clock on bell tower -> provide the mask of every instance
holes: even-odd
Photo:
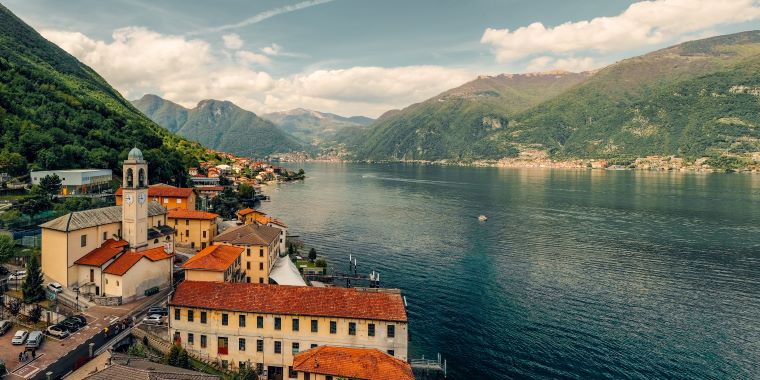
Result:
[[[129,243],[132,250],[136,250],[147,245],[148,208],[148,204],[147,200],[148,196],[147,163],[144,159],[142,152],[136,147],[129,152],[128,157],[123,164],[123,181],[122,188],[124,201],[122,205],[122,228],[123,238]]]

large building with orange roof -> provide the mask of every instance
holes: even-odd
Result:
[[[165,208],[170,210],[177,209],[196,210],[196,195],[193,188],[181,188],[164,184],[151,185],[148,189],[148,198],[152,201],[157,202]],[[123,188],[119,188],[115,194],[116,205],[121,205],[123,201]]]
[[[378,350],[402,362],[408,360],[408,319],[404,300],[398,290],[386,289],[327,288],[246,283],[183,281],[175,290],[169,303],[169,332],[174,341],[187,349],[215,360],[228,368],[236,369],[248,364],[267,371],[269,378],[294,378],[294,359],[303,351],[324,346],[361,348]]]
[[[227,245],[212,245],[202,250],[187,261],[182,267],[185,271],[185,280],[191,281],[241,282],[244,278],[244,274],[241,268],[241,256],[244,251],[243,247],[238,247]]]
[[[168,223],[166,208],[149,198],[147,164],[140,150],[134,147],[129,153],[123,169],[123,205],[73,212],[42,224],[42,271],[47,279],[61,283],[66,288],[78,288],[80,293],[88,294],[95,302],[108,303],[123,303],[145,296],[147,290],[155,287],[166,288],[171,284],[174,250],[174,239],[175,231]]]
[[[371,380],[414,380],[413,372],[410,364],[376,349],[327,346],[322,346],[298,353],[294,358],[292,369],[296,374],[298,380],[330,380],[343,378],[348,379]]]
[[[197,251],[201,250],[211,245],[218,232],[217,222],[219,215],[214,213],[202,211],[178,209],[168,211],[168,222],[175,230],[175,240],[178,246],[185,246],[193,249]]]

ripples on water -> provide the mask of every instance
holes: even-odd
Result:
[[[332,265],[344,265],[350,252],[359,257],[360,270],[380,270],[385,287],[401,287],[409,301],[411,337],[410,355],[431,357],[440,351],[448,360],[451,379],[552,378],[660,378],[683,379],[722,378],[760,378],[760,176],[609,171],[466,168],[402,165],[328,165],[306,164],[307,181],[283,185],[262,208],[286,221],[293,231],[328,257]],[[476,219],[481,213],[490,217],[484,224]]]

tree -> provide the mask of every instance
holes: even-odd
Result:
[[[177,366],[181,368],[190,369],[190,361],[188,352],[183,348],[180,348],[180,349],[177,360]]]
[[[309,252],[308,257],[311,262],[313,262],[316,260],[317,256],[317,252],[315,248],[311,248]]]
[[[22,306],[20,301],[16,298],[12,298],[8,303],[7,308],[9,312],[12,316],[16,317],[19,315]]]
[[[8,262],[13,256],[15,248],[15,243],[11,236],[6,235],[2,234],[4,235],[0,235],[0,264]]]
[[[164,360],[165,364],[171,365],[172,366],[176,366],[178,361],[180,348],[177,344],[173,344],[168,353],[165,355]]]
[[[288,255],[291,256],[295,254],[295,248],[293,244],[291,243],[289,244],[288,245]]]
[[[127,353],[130,356],[138,357],[142,357],[142,358],[146,357],[146,352],[145,347],[142,343],[138,341],[132,345],[128,348]]]
[[[254,380],[258,379],[258,377],[256,373],[255,368],[254,369],[249,361],[245,366],[240,369],[238,373],[234,377],[235,380]]]
[[[40,305],[39,304],[35,304],[30,311],[28,317],[29,322],[33,324],[35,324],[40,321],[40,320],[42,316],[42,309]]]
[[[50,197],[37,185],[33,186],[30,192],[30,196],[19,202],[17,206],[16,206],[19,211],[26,215],[33,216],[43,211],[49,210],[51,207],[51,202]]]
[[[51,174],[53,175],[48,175],[40,179],[40,189],[51,198],[60,193],[62,185],[61,179],[55,174]]]
[[[31,258],[27,264],[27,275],[22,286],[23,301],[28,304],[45,299],[45,292],[43,286],[43,275],[40,267],[39,258],[37,255],[32,255]]]
[[[327,267],[327,263],[326,260],[322,259],[318,259],[315,264],[317,267],[321,267],[323,268]]]

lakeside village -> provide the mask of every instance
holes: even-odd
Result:
[[[218,162],[205,162],[189,171],[191,175],[188,188],[149,183],[148,163],[139,149],[132,149],[123,163],[122,174],[113,187],[111,170],[92,169],[31,172],[31,194],[3,204],[0,218],[6,233],[0,235],[0,293],[0,377],[32,379],[104,379],[134,377],[161,379],[392,379],[445,378],[445,360],[409,359],[409,337],[406,299],[398,289],[381,289],[378,273],[359,274],[355,257],[345,273],[327,267],[327,262],[290,232],[285,222],[253,208],[258,201],[268,199],[260,190],[267,182],[303,179],[306,174],[222,153]],[[36,236],[29,224],[39,222]]]

